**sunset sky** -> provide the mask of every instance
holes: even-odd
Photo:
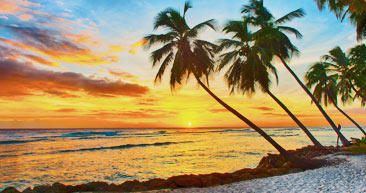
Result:
[[[62,1],[0,0],[0,128],[114,128],[187,127],[190,121],[193,127],[246,127],[244,123],[225,110],[192,80],[172,94],[167,73],[160,84],[154,85],[154,79],[157,69],[153,68],[149,57],[151,50],[143,49],[141,40],[146,35],[163,31],[153,31],[153,20],[158,13],[169,6],[183,10],[184,0],[74,0]],[[290,37],[302,53],[291,60],[290,64],[299,77],[303,78],[308,67],[331,49],[338,45],[347,50],[357,44],[355,29],[347,20],[342,23],[336,20],[334,14],[327,11],[319,11],[314,0],[264,0],[265,6],[277,17],[299,8],[303,8],[307,14],[304,18],[296,19],[287,25],[297,28],[304,36],[300,41]],[[268,127],[282,127],[295,125],[280,107],[267,96],[259,92],[253,96],[230,95],[221,72],[214,75],[210,81],[210,88],[220,97],[259,126]],[[328,126],[325,120],[315,106],[310,103],[310,99],[285,69],[280,62],[275,61],[279,76],[279,85],[273,84],[271,89],[299,118],[307,126]],[[218,28],[216,32],[209,30],[203,32],[200,38],[211,41],[226,37],[220,30],[227,20],[241,18],[240,9],[248,0],[192,0],[193,8],[187,14],[187,20],[191,26],[208,19],[216,19]],[[362,125],[366,125],[366,108],[360,108],[360,102],[356,101],[352,104],[347,104],[344,108],[352,117]],[[325,109],[338,124],[353,126],[335,108],[329,107]]]

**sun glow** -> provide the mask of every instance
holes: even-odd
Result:
[[[188,126],[192,126],[192,123],[190,122],[188,122]]]

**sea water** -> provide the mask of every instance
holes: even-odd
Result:
[[[46,129],[0,130],[0,191],[6,187],[13,186],[21,190],[41,184],[50,184],[57,182],[74,185],[94,181],[103,181],[117,184],[129,180],[147,180],[153,178],[167,178],[174,175],[191,174],[206,174],[216,172],[231,172],[248,167],[255,167],[261,158],[268,153],[276,153],[275,149],[258,134],[249,128],[195,128],[186,129]],[[310,140],[306,137],[303,131],[298,128],[263,128],[267,133],[286,149],[294,149],[311,144]],[[336,145],[337,138],[335,132],[329,128],[308,128],[323,145]],[[362,134],[357,128],[342,128],[343,133],[347,138],[354,137],[361,138]]]

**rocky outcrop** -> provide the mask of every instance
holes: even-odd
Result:
[[[1,193],[20,193],[16,188],[12,187],[8,187],[4,189]]]

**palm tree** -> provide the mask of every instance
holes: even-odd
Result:
[[[323,10],[326,5],[328,5],[329,10],[335,13],[337,18],[340,19],[341,17],[341,23],[347,14],[349,15],[350,22],[356,26],[357,38],[357,40],[361,40],[365,38],[366,38],[366,1],[362,0],[315,0],[317,3],[319,10]]]
[[[364,87],[366,83],[365,80],[365,74],[361,73],[366,71],[364,71],[366,62],[365,64],[360,63],[355,65],[343,50],[338,46],[329,51],[329,55],[325,55],[322,57],[325,62],[329,62],[331,66],[333,71],[339,74],[339,78],[338,85],[341,91],[342,95],[342,100],[344,103],[350,100],[355,98],[360,97],[364,100],[366,99],[358,89]],[[356,53],[357,49],[352,50],[355,57],[356,57]],[[357,59],[354,58],[353,60],[355,63]],[[353,92],[357,93],[353,96]]]
[[[349,58],[350,62],[353,66],[354,75],[353,80],[354,83],[357,88],[357,95],[353,98],[360,98],[361,100],[361,105],[365,107],[366,101],[366,75],[365,77],[366,71],[366,44],[361,44],[351,48],[351,49],[349,53]]]
[[[337,101],[337,96],[339,92],[338,90],[337,81],[339,75],[335,73],[330,75],[329,72],[332,72],[331,68],[333,64],[326,62],[317,62],[311,66],[309,70],[305,76],[306,81],[306,85],[310,90],[313,86],[314,88],[313,94],[319,102],[323,101],[323,103],[326,107],[329,104],[333,104],[337,109],[340,112],[345,116],[366,136],[366,134],[362,127],[338,106]]]
[[[352,145],[343,135],[338,129],[336,125],[321,106],[317,100],[297,76],[294,72],[289,66],[286,61],[287,61],[295,54],[299,53],[298,49],[292,44],[290,40],[285,33],[289,33],[293,34],[298,38],[302,37],[301,33],[297,30],[293,28],[286,26],[281,25],[295,18],[303,17],[305,14],[302,9],[295,10],[276,20],[272,14],[263,6],[263,0],[251,0],[249,5],[244,6],[241,12],[249,14],[243,17],[248,18],[252,25],[260,28],[256,33],[257,44],[262,47],[272,50],[273,54],[279,58],[285,67],[291,74],[306,93],[310,96],[312,100],[336,133],[339,137],[341,141],[344,146]]]
[[[147,42],[147,48],[153,45],[160,44],[165,44],[161,48],[156,50],[151,53],[153,67],[165,57],[160,66],[155,81],[160,81],[167,67],[171,65],[170,80],[171,89],[174,89],[176,85],[181,85],[183,80],[187,80],[191,74],[194,76],[200,86],[212,97],[225,108],[247,124],[263,137],[272,145],[289,161],[300,167],[307,168],[312,168],[317,167],[320,163],[318,162],[308,161],[297,158],[288,152],[260,128],[252,122],[219,98],[204,84],[202,78],[208,84],[208,77],[213,70],[214,66],[213,58],[216,45],[204,40],[197,39],[198,32],[205,27],[209,27],[215,29],[213,24],[214,20],[205,21],[191,28],[186,24],[185,15],[188,9],[192,7],[190,3],[186,1],[183,14],[182,16],[179,11],[172,8],[168,8],[158,14],[156,18],[155,17],[154,29],[161,28],[168,30],[168,32],[164,34],[153,34],[149,35],[144,38]]]
[[[270,90],[270,83],[271,83],[269,70],[273,73],[277,79],[278,77],[276,69],[271,62],[273,56],[270,50],[260,47],[255,44],[255,36],[248,30],[247,21],[229,21],[223,30],[226,33],[233,33],[232,39],[223,39],[219,40],[220,44],[218,51],[221,51],[225,49],[230,49],[230,51],[221,55],[221,59],[218,68],[219,71],[231,63],[231,65],[225,75],[226,81],[231,90],[231,94],[237,91],[250,94],[256,92],[256,83],[260,86],[261,90],[266,93],[282,107],[299,127],[303,130],[313,143],[315,146],[322,147],[322,146],[301,122]]]

